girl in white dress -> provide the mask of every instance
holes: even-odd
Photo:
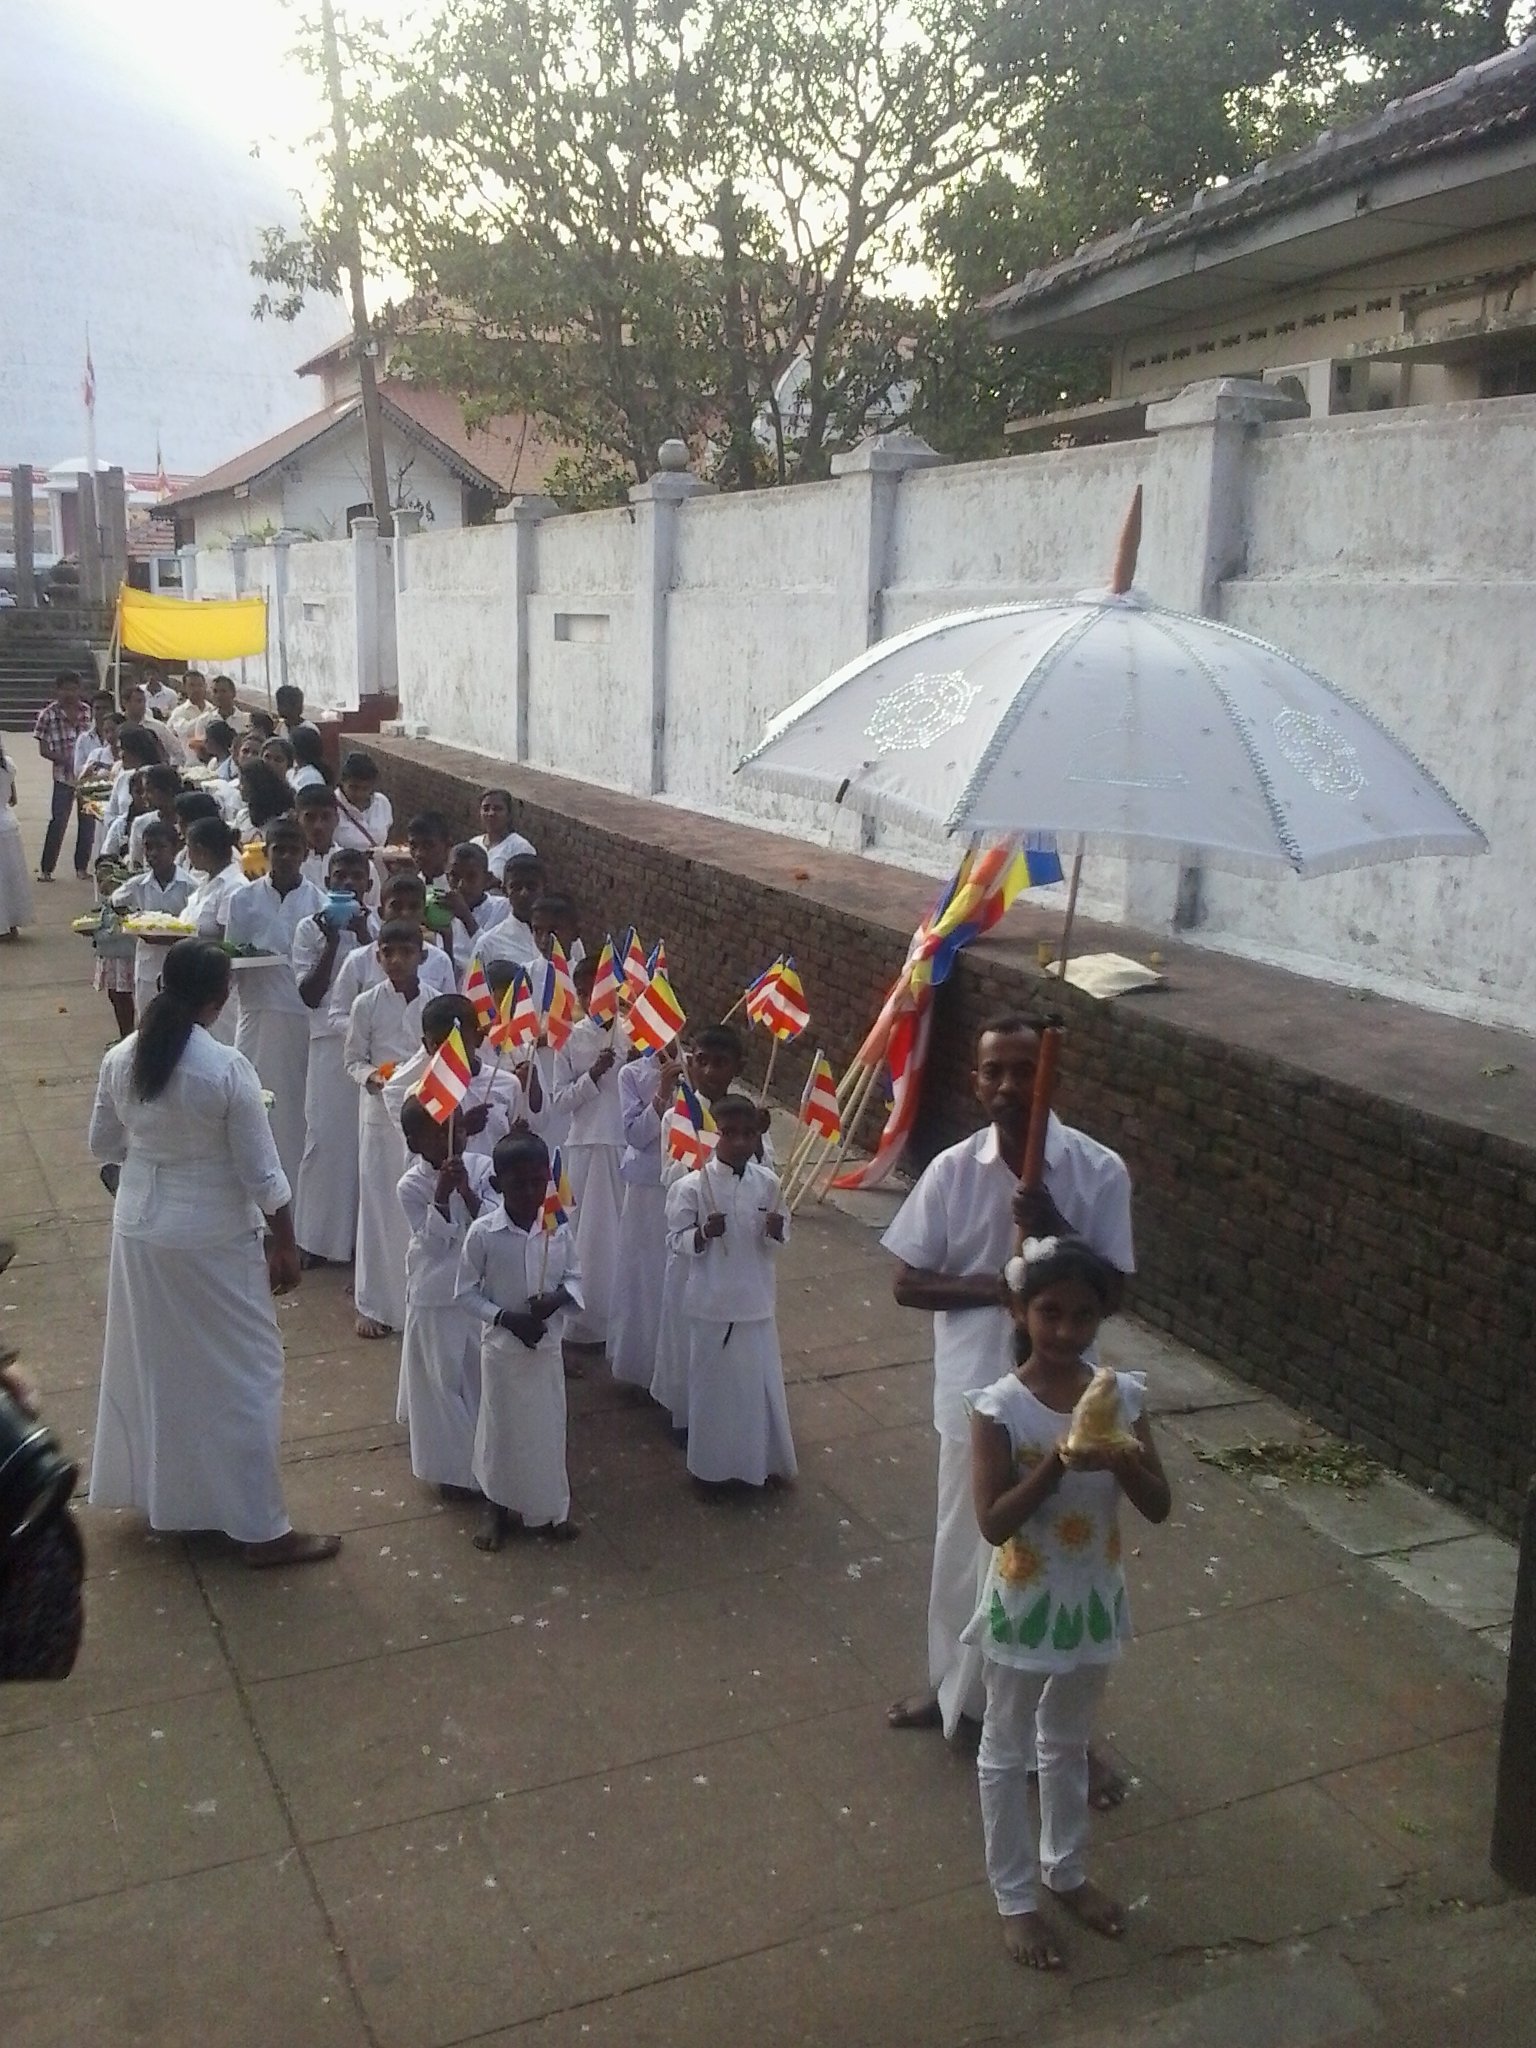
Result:
[[[198,936],[215,941],[222,938],[227,919],[229,899],[247,881],[236,852],[239,842],[235,832],[223,821],[208,819],[196,821],[187,832],[186,859],[195,884],[181,915],[197,926]],[[226,1046],[235,1044],[235,1007],[232,1002],[209,1028],[213,1036]]]
[[[584,1306],[567,1333],[573,1344],[601,1347],[607,1344],[618,1257],[619,1226],[624,1194],[620,1165],[626,1142],[619,1096],[619,1064],[628,1048],[618,1029],[584,1017],[555,1056],[552,1097],[555,1112],[570,1118],[564,1153],[575,1203],[575,1236],[585,1282]],[[576,984],[585,996],[590,994],[594,962],[576,970]]]
[[[666,1260],[666,1192],[662,1184],[662,1127],[675,1095],[682,1064],[675,1058],[650,1054],[630,1060],[619,1072],[619,1098],[626,1143],[619,1165],[624,1188],[608,1347],[611,1371],[616,1382],[648,1392],[654,1375]]]
[[[33,906],[26,854],[15,812],[17,793],[15,770],[0,744],[0,937],[15,940],[21,926],[32,924]]]
[[[279,1468],[283,1351],[270,1295],[289,1291],[300,1279],[287,1184],[268,1126],[256,1074],[245,1057],[213,1040],[206,1029],[229,997],[229,962],[218,946],[188,938],[166,951],[161,989],[138,1031],[108,1052],[101,1068],[88,1141],[94,1158],[120,1168],[114,1211],[104,1353],[90,1493],[93,1506],[142,1510],[155,1530],[221,1529],[237,1542],[252,1565],[305,1564],[335,1555],[340,1538],[294,1532],[284,1505]]]
[[[1162,1523],[1170,1512],[1170,1489],[1145,1415],[1141,1375],[1107,1372],[1100,1381],[1084,1359],[1118,1286],[1116,1272],[1081,1238],[1029,1239],[1004,1270],[1020,1363],[994,1384],[969,1396],[974,1504],[983,1539],[994,1547],[977,1611],[961,1640],[980,1647],[986,1674],[986,1706],[977,1764],[988,1873],[1010,1954],[1035,1969],[1061,1968],[1063,1954],[1037,1904],[1040,1883],[1064,1909],[1096,1932],[1113,1938],[1124,1932],[1124,1911],[1087,1880],[1081,1864],[1089,1823],[1088,1741],[1111,1667],[1129,1633],[1117,1508],[1122,1493],[1149,1522]],[[1101,1412],[1096,1429],[1074,1411],[1092,1382]],[[1037,1752],[1040,1820],[1038,1854],[1028,1786]]]
[[[674,1184],[667,1195],[668,1243],[683,1269],[682,1318],[688,1345],[687,1467],[700,1488],[711,1494],[732,1482],[756,1486],[793,1480],[797,1467],[788,1415],[776,1321],[776,1260],[789,1232],[776,1175],[754,1157],[761,1139],[761,1111],[750,1097],[727,1095],[714,1106],[719,1138],[712,1159]]]
[[[488,1507],[475,1547],[489,1551],[499,1549],[509,1528],[517,1525],[560,1541],[580,1533],[571,1518],[566,1458],[566,1404],[562,1341],[568,1311],[582,1303],[581,1277],[573,1234],[565,1222],[550,1232],[541,1228],[541,1209],[549,1180],[550,1158],[543,1141],[531,1134],[503,1138],[494,1155],[493,1187],[502,1200],[470,1225],[461,1261],[455,1298],[481,1322],[481,1382],[473,1470]]]

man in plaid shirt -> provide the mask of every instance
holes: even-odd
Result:
[[[74,757],[78,735],[91,727],[91,713],[81,694],[80,676],[70,669],[55,678],[55,699],[39,713],[33,730],[41,756],[51,764],[53,782],[51,810],[37,877],[38,881],[51,881],[75,802]],[[94,821],[82,813],[78,818],[75,847],[75,868],[78,879],[88,879]]]

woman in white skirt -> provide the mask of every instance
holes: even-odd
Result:
[[[530,1133],[502,1138],[494,1153],[492,1184],[500,1200],[469,1226],[460,1265],[456,1300],[482,1323],[480,1395],[472,1473],[488,1504],[476,1548],[499,1550],[509,1528],[516,1525],[559,1541],[580,1533],[571,1518],[566,1456],[566,1404],[562,1341],[569,1310],[582,1307],[583,1293],[574,1237],[568,1223],[546,1232],[539,1218],[549,1179],[549,1154],[542,1141]]]
[[[21,926],[30,925],[33,919],[33,904],[25,849],[15,811],[17,792],[15,769],[0,744],[0,938],[16,940]]]
[[[106,1053],[89,1127],[92,1156],[120,1169],[114,1214],[104,1353],[90,1494],[93,1506],[138,1508],[156,1530],[223,1530],[255,1567],[314,1562],[335,1555],[341,1539],[295,1532],[284,1507],[279,1467],[283,1350],[270,1295],[296,1286],[300,1271],[285,1180],[250,1062],[208,1034],[229,996],[229,961],[217,946],[189,938],[168,949],[161,989],[137,1032]]]
[[[292,965],[301,1000],[308,1012],[310,1033],[305,1098],[305,1143],[295,1193],[295,1230],[305,1265],[352,1263],[355,1250],[359,1196],[359,1092],[347,1074],[344,1055],[346,1020],[335,1015],[330,1005],[338,970],[353,951],[372,944],[375,927],[363,905],[372,880],[368,856],[357,848],[334,847],[326,870],[329,891],[350,896],[356,908],[346,923],[331,905],[302,919],[293,936]]]

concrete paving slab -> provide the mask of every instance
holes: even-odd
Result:
[[[849,1511],[872,1527],[883,1541],[931,1540],[934,1520],[935,1440],[931,1426],[914,1424],[824,1446],[814,1469],[814,1478],[846,1503]]]
[[[679,1458],[671,1473],[625,1490],[598,1493],[583,1507],[590,1527],[601,1534],[625,1570],[637,1576],[639,1592],[656,1593],[730,1581],[761,1572],[780,1573],[804,1562],[844,1565],[878,1547],[880,1539],[872,1525],[849,1506],[824,1472],[824,1461],[814,1462],[794,1490],[757,1495],[743,1494],[707,1503],[694,1498]]]
[[[217,2042],[219,2048],[369,2048],[368,2036],[302,1871],[292,1854],[259,1858],[0,1922],[0,1981],[5,1987],[5,2048],[192,2048]]]
[[[1487,1726],[1387,1757],[1378,1758],[1316,1780],[1318,1787],[1390,1844],[1415,1870],[1462,1873],[1470,1868],[1485,1880],[1499,1742],[1497,1727]]]
[[[1311,2048],[1311,2044],[1335,2043],[1343,2032],[1375,2026],[1382,2015],[1349,1966],[1339,1958],[1316,1956],[1304,1943],[1285,1956],[1265,1958],[1240,1981],[1204,1990],[1152,2016],[1128,2033],[1124,2021],[1107,2028],[1094,2027],[1063,2037],[1059,2048],[1236,2048]]]
[[[1311,1433],[1302,1418],[1275,1401],[1259,1398],[1204,1408],[1170,1418],[1170,1429],[1198,1450],[1221,1452],[1270,1441],[1298,1442]]]
[[[1507,1620],[1513,1611],[1517,1558],[1515,1546],[1491,1534],[1482,1533],[1416,1550],[1400,1557],[1382,1556],[1377,1563],[1386,1576],[1470,1628],[1494,1627]]]
[[[1352,1555],[1371,1558],[1486,1532],[1455,1509],[1390,1474],[1384,1474],[1363,1491],[1352,1494],[1339,1487],[1287,1481],[1280,1497],[1309,1524]]]

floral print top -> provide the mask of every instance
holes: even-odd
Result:
[[[1122,1491],[1111,1473],[1069,1471],[1039,1511],[992,1554],[976,1613],[962,1637],[993,1661],[1031,1670],[1054,1671],[1116,1660],[1131,1631],[1122,1566],[1118,1511]],[[1008,1431],[1020,1476],[1039,1461],[1067,1433],[1068,1417],[1044,1406],[1013,1372],[966,1398],[969,1411],[1002,1424]],[[1143,1409],[1144,1375],[1116,1372],[1125,1424],[1132,1427]]]

